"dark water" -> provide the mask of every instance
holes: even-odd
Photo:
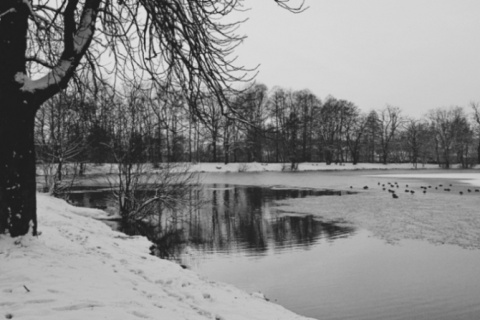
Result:
[[[191,192],[192,203],[203,202],[201,206],[193,205],[175,213],[166,211],[159,213],[154,227],[148,224],[124,225],[117,223],[116,227],[128,233],[147,235],[156,245],[155,254],[174,260],[216,281],[228,282],[249,292],[261,291],[270,299],[297,313],[319,319],[404,319],[480,319],[480,254],[478,250],[467,250],[453,246],[437,246],[424,242],[408,240],[394,246],[372,236],[367,231],[356,229],[344,221],[324,221],[320,218],[277,211],[274,206],[275,200],[298,197],[321,196],[349,196],[345,192],[302,189],[267,188],[213,184]],[[91,192],[70,194],[71,200],[80,205],[114,210],[114,202],[109,197],[110,191]]]
[[[185,264],[183,256],[185,248],[198,250],[207,253],[214,252],[224,254],[243,251],[253,255],[264,255],[272,248],[279,252],[294,247],[309,247],[323,238],[330,239],[347,236],[355,230],[341,222],[325,222],[310,215],[290,215],[272,208],[275,201],[290,198],[301,198],[309,196],[346,196],[348,192],[331,190],[297,189],[277,187],[237,186],[222,184],[211,184],[191,191],[192,204],[173,211],[165,210],[150,223],[127,224],[120,222],[114,223],[113,227],[130,235],[145,235],[156,244],[155,255]],[[76,205],[103,209],[109,211],[115,211],[115,201],[110,190],[100,189],[83,189],[69,194],[69,200]]]

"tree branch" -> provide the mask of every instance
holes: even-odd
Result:
[[[33,81],[24,76],[22,90],[33,94],[37,107],[49,98],[67,86],[68,82],[72,77],[80,61],[85,54],[92,39],[94,34],[96,17],[101,0],[86,0],[83,9],[80,20],[79,27],[75,29],[75,22],[73,18],[74,5],[78,4],[78,0],[71,0],[67,5],[65,12],[65,28],[64,49],[57,64],[48,74],[41,78]]]

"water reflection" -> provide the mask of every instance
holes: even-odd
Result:
[[[241,253],[258,256],[266,255],[271,249],[277,252],[294,248],[308,248],[321,239],[334,239],[347,236],[355,231],[352,227],[342,223],[326,222],[314,216],[289,215],[288,213],[278,211],[274,206],[275,200],[313,196],[341,196],[345,191],[301,189],[289,189],[278,187],[264,188],[260,187],[214,184],[191,190],[189,206],[173,211],[159,209],[157,215],[141,223],[119,223],[117,229],[131,235],[146,235],[155,245],[153,252],[160,257],[178,260],[187,247],[202,252],[213,252],[221,254]],[[107,192],[89,192],[82,194],[70,194],[71,200],[78,205],[111,209],[115,205]]]
[[[337,196],[345,194],[336,191],[298,190],[222,185],[208,185],[190,192],[191,205],[174,213],[161,209],[150,223],[116,225],[127,233],[147,235],[155,244],[155,253],[187,265],[204,276],[215,281],[228,282],[248,292],[262,291],[270,299],[299,314],[320,319],[370,320],[375,319],[432,319],[439,320],[480,318],[480,280],[479,276],[480,255],[477,250],[466,250],[453,246],[442,246],[414,240],[404,240],[398,245],[390,245],[375,237],[365,230],[356,230],[342,222],[323,221],[313,216],[301,216],[279,211],[274,206],[274,201],[294,197],[321,196]],[[69,195],[77,204],[114,210],[114,203],[109,197],[110,193],[105,191]],[[200,201],[205,203],[201,206],[193,205]]]

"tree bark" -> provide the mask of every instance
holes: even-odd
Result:
[[[0,233],[9,233],[13,237],[26,234],[31,226],[33,234],[36,234],[37,225],[36,212],[35,152],[34,151],[34,119],[37,108],[33,106],[32,96],[21,90],[21,75],[25,74],[26,37],[28,25],[28,8],[20,1],[7,0],[1,1],[0,8],[1,17],[0,22]]]
[[[83,9],[77,29],[75,26],[75,6],[77,1],[69,2],[64,13],[64,28],[72,32],[65,34],[64,45],[64,50],[56,66],[44,76],[34,81],[28,77],[26,71],[26,59],[28,19],[32,12],[29,1],[9,0],[1,0],[0,5],[0,159],[0,233],[8,232],[13,237],[26,234],[31,227],[34,235],[37,230],[36,207],[36,182],[34,142],[34,122],[35,114],[41,104],[58,92],[67,85],[91,41],[95,27],[95,22],[100,0],[86,0],[83,5]]]
[[[2,92],[0,99],[0,210],[0,233],[9,232],[12,237],[26,234],[30,228],[34,236],[37,231],[36,206],[36,178],[34,143],[34,121],[35,113],[30,106],[26,106],[21,99],[12,99],[12,94],[6,95]]]

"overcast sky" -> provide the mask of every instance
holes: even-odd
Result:
[[[480,101],[480,0],[305,0],[310,9],[300,14],[293,14],[279,8],[273,0],[246,0],[245,4],[252,9],[243,15],[250,18],[239,31],[249,36],[238,50],[240,62],[250,67],[260,63],[260,72],[256,80],[271,88],[277,85],[289,89],[309,89],[323,100],[328,95],[351,101],[365,111],[384,108],[387,104],[400,107],[406,115],[420,117],[430,109],[457,105],[467,107],[471,101]]]

